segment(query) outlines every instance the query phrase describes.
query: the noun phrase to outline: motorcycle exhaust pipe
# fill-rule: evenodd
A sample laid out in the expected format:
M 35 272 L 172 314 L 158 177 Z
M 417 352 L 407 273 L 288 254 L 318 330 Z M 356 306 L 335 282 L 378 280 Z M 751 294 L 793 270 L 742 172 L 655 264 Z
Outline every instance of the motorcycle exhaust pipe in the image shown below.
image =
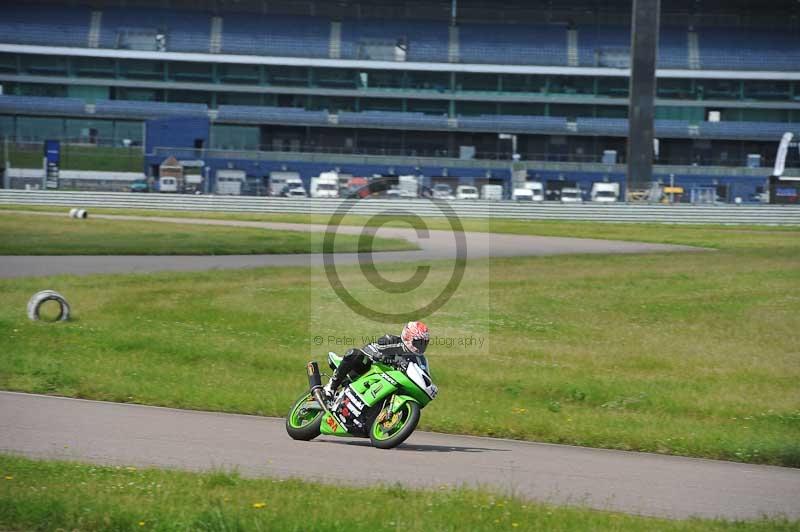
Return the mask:
M 312 361 L 307 364 L 307 371 L 310 390 L 313 397 L 326 413 L 333 415 L 325 402 L 322 392 L 321 376 L 317 362 Z M 332 416 L 337 420 L 336 416 Z
M 309 382 L 309 386 L 312 391 L 316 388 L 322 387 L 321 380 L 321 376 L 317 362 L 313 361 L 307 364 L 307 371 Z

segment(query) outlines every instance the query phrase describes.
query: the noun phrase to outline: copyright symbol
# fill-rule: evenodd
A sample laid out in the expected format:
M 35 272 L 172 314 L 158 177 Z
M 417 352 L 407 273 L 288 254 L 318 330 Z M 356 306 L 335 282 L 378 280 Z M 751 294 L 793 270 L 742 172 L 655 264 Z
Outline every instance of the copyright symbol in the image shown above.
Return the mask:
M 466 265 L 467 249 L 466 239 L 461 221 L 452 208 L 445 200 L 427 199 L 436 207 L 447 222 L 455 240 L 455 262 L 448 281 L 442 291 L 427 304 L 407 312 L 390 312 L 370 307 L 355 298 L 353 294 L 345 288 L 337 272 L 334 259 L 334 243 L 336 231 L 343 219 L 358 202 L 353 200 L 344 200 L 330 219 L 323 241 L 323 260 L 325 272 L 329 283 L 340 300 L 346 304 L 351 310 L 365 318 L 384 323 L 397 323 L 425 318 L 443 306 L 453 295 L 463 279 Z M 418 265 L 412 276 L 403 281 L 393 281 L 380 275 L 373 262 L 372 247 L 375 231 L 382 226 L 395 221 L 413 225 L 418 238 L 429 238 L 429 232 L 424 220 L 412 211 L 394 207 L 373 216 L 364 228 L 359 239 L 359 249 L 366 247 L 370 250 L 358 253 L 358 261 L 362 273 L 370 285 L 388 294 L 405 294 L 421 286 L 430 272 L 430 267 Z M 369 187 L 379 184 L 379 180 L 373 180 Z
M 322 345 L 324 340 L 323 337 L 318 335 L 313 338 L 313 341 L 315 345 Z

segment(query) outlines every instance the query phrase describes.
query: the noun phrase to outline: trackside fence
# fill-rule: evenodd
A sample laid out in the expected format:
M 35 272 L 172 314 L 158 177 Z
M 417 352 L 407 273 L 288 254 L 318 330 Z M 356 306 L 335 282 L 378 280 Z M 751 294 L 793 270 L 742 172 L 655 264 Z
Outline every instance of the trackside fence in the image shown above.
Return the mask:
M 349 206 L 349 214 L 371 216 L 390 212 L 407 211 L 422 217 L 443 217 L 447 211 L 438 207 L 435 202 L 423 199 L 371 199 L 359 200 L 233 196 L 149 194 L 124 193 L 0 190 L 0 205 L 28 205 L 90 208 L 94 207 L 178 211 L 200 211 L 250 213 L 316 214 L 331 215 L 344 205 Z M 584 203 L 580 204 L 538 203 L 505 201 L 447 201 L 446 205 L 461 218 L 484 218 L 534 220 L 560 220 L 653 223 L 700 224 L 800 225 L 800 205 L 673 205 L 621 203 L 605 204 Z

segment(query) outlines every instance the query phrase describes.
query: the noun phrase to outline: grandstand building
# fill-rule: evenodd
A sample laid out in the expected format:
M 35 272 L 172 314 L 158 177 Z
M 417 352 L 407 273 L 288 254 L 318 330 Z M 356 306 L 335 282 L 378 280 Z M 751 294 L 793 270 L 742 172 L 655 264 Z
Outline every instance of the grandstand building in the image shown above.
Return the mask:
M 254 180 L 277 170 L 296 170 L 304 179 L 334 168 L 357 175 L 419 173 L 431 180 L 465 184 L 510 183 L 514 144 L 520 161 L 515 167 L 553 187 L 577 183 L 587 191 L 593 181 L 624 181 L 627 124 L 630 51 L 630 1 L 434 1 L 404 0 L 363 2 L 310 0 L 84 1 L 26 1 L 7 6 L 0 21 L 0 135 L 17 142 L 62 139 L 73 142 L 143 146 L 149 175 L 170 155 L 204 161 L 210 181 L 216 168 L 241 168 Z M 663 2 L 658 51 L 655 176 L 689 187 L 715 187 L 722 199 L 750 199 L 763 190 L 781 136 L 788 131 L 800 134 L 800 3 L 792 0 L 678 0 Z

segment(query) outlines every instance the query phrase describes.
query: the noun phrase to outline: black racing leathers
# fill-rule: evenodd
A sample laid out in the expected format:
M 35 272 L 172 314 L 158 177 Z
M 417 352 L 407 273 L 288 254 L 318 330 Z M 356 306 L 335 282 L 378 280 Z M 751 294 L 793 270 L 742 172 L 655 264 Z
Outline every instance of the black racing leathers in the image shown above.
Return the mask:
M 375 342 L 368 344 L 361 348 L 356 348 L 348 350 L 331 378 L 330 388 L 333 392 L 340 386 L 345 378 L 356 379 L 369 369 L 373 361 L 391 363 L 399 357 L 409 353 L 399 336 L 386 334 Z

